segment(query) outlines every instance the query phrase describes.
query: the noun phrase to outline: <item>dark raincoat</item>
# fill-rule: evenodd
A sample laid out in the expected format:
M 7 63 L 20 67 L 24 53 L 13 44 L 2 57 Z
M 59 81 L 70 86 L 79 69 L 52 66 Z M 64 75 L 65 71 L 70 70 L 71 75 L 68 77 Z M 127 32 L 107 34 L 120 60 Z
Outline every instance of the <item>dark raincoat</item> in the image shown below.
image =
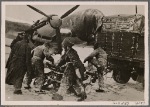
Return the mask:
M 19 36 L 17 36 L 12 42 L 10 46 L 11 50 L 13 47 L 17 42 L 22 40 L 23 39 Z M 11 51 L 10 54 L 6 64 L 6 68 L 10 67 L 9 66 L 9 63 L 13 55 L 13 53 Z
M 25 74 L 27 70 L 30 71 L 31 69 L 31 49 L 28 44 L 26 40 L 22 40 L 22 41 L 17 42 L 12 49 L 11 58 L 11 60 L 10 60 L 6 75 L 6 84 L 13 85 L 14 85 L 15 89 L 21 89 L 22 85 L 22 82 Z
M 89 63 L 90 63 L 96 67 L 97 69 L 98 77 L 98 81 L 99 87 L 100 89 L 104 87 L 104 82 L 103 73 L 106 67 L 107 63 L 107 53 L 100 47 L 96 49 L 89 55 L 89 56 L 85 58 L 85 61 L 89 61 Z
M 84 77 L 84 74 L 85 68 L 79 57 L 77 53 L 74 49 L 71 48 L 71 49 L 66 52 L 61 58 L 58 63 L 58 67 L 59 66 L 63 65 L 67 63 L 66 69 L 64 70 L 64 74 L 62 78 L 60 87 L 57 93 L 62 96 L 66 94 L 69 88 L 70 89 L 72 87 L 73 87 L 76 94 L 78 95 L 82 93 L 83 93 L 85 92 L 81 92 L 81 87 L 82 89 L 84 88 L 81 81 L 83 80 L 80 81 L 76 75 L 75 70 L 75 69 L 79 69 L 81 75 L 81 79 L 85 78 Z
M 45 47 L 46 46 L 41 45 L 33 49 L 32 66 L 33 70 L 31 74 L 31 72 L 28 73 L 28 71 L 25 79 L 26 84 L 29 85 L 30 85 L 31 82 L 34 77 L 35 79 L 34 83 L 35 87 L 35 90 L 38 91 L 42 90 L 42 85 L 43 87 L 45 77 L 44 74 L 44 62 L 43 64 L 44 58 L 45 58 L 53 63 L 54 63 L 54 59 L 53 58 L 49 53 L 50 49 Z
M 84 78 L 84 75 L 85 69 L 84 65 L 81 61 L 76 51 L 72 48 L 64 54 L 61 58 L 58 63 L 58 66 L 60 66 L 66 63 L 71 62 L 73 65 L 74 69 L 79 69 L 82 79 Z M 73 76 L 75 77 L 74 74 Z

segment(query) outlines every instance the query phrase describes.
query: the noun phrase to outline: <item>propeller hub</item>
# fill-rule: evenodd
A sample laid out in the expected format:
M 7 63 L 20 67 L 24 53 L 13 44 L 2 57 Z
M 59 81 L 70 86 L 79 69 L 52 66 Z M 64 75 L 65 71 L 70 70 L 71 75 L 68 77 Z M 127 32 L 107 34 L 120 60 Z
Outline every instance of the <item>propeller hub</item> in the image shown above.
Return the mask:
M 51 27 L 55 28 L 53 29 L 59 28 L 62 24 L 62 20 L 57 16 L 52 16 L 51 20 L 50 18 L 50 23 Z

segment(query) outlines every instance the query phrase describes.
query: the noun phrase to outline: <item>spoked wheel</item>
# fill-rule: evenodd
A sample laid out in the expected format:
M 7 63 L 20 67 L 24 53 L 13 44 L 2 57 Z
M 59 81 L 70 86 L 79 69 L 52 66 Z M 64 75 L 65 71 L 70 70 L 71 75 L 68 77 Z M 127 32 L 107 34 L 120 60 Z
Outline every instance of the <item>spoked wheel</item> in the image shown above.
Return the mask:
M 117 66 L 113 71 L 113 79 L 117 82 L 123 84 L 127 83 L 129 81 L 131 74 L 131 72 L 126 68 L 121 66 Z
M 88 95 L 90 93 L 92 89 L 92 85 L 90 84 L 85 84 L 85 91 Z

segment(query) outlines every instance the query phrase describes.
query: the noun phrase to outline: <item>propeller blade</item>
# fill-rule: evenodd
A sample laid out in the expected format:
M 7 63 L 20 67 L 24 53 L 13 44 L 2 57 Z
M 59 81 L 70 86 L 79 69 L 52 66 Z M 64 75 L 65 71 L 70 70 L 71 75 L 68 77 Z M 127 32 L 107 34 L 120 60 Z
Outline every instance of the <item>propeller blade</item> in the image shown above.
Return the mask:
M 78 5 L 75 6 L 62 15 L 61 18 L 62 19 L 69 15 L 70 14 L 80 6 Z
M 136 13 L 137 15 L 137 4 L 135 8 Z
M 30 5 L 26 5 L 35 11 L 47 17 L 48 19 L 49 17 L 49 16 L 45 14 L 45 13 L 34 7 Z

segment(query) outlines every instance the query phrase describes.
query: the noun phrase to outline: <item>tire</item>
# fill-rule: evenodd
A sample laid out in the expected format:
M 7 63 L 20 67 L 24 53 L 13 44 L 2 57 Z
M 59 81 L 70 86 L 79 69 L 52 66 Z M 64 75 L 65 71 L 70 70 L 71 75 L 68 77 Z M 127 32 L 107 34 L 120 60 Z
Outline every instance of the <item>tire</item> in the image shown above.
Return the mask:
M 135 81 L 136 81 L 138 76 L 137 72 L 133 72 L 131 75 L 131 78 Z
M 113 79 L 117 82 L 123 84 L 127 83 L 129 80 L 131 76 L 131 73 L 129 69 L 128 71 L 128 68 L 122 66 L 118 66 L 114 69 L 113 70 Z

